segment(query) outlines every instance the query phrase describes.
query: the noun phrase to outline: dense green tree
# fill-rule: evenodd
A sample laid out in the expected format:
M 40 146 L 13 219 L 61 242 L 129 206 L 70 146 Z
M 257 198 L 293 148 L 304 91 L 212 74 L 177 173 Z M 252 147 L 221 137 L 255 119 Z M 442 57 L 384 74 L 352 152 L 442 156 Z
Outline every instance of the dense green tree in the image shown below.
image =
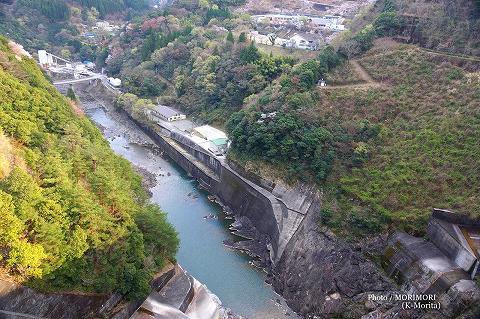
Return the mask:
M 227 35 L 226 41 L 227 40 L 229 42 L 233 43 L 235 42 L 233 34 L 230 30 Z
M 69 87 L 67 91 L 67 94 L 66 95 L 70 100 L 75 101 L 77 98 L 75 94 L 75 93 L 71 87 Z
M 400 31 L 401 23 L 400 19 L 397 14 L 398 13 L 391 11 L 387 11 L 389 12 L 384 12 L 379 15 L 375 20 L 373 25 L 375 32 L 378 37 L 392 36 Z
M 251 44 L 246 47 L 242 48 L 240 52 L 240 60 L 244 63 L 253 63 L 260 59 L 261 55 L 258 51 L 258 49 L 253 42 Z
M 397 10 L 397 6 L 395 2 L 395 0 L 385 0 L 383 10 L 383 12 L 392 12 Z
M 20 0 L 20 4 L 25 6 L 30 7 L 37 9 L 44 15 L 49 19 L 56 22 L 61 21 L 67 20 L 70 16 L 70 10 L 68 5 L 64 1 L 60 0 L 39 1 L 31 0 Z
M 245 32 L 241 32 L 238 38 L 238 42 L 240 43 L 244 43 L 248 40 L 247 39 Z
M 329 46 L 326 46 L 320 53 L 318 57 L 318 59 L 320 62 L 321 72 L 325 73 L 331 70 L 340 65 L 343 61 L 342 57 L 337 53 L 333 47 Z
M 148 4 L 147 0 L 75 0 L 86 8 L 90 8 L 94 7 L 102 16 L 112 13 L 124 10 L 130 8 L 136 10 L 142 10 L 147 8 Z
M 259 118 L 259 113 L 247 113 L 242 111 L 232 115 L 226 125 L 235 150 L 246 152 L 250 156 L 259 158 L 275 164 L 283 164 L 288 166 L 290 173 L 299 177 L 305 177 L 306 170 L 313 172 L 318 181 L 324 180 L 330 171 L 335 157 L 335 151 L 332 144 L 333 140 L 332 134 L 326 129 L 321 127 L 307 126 L 298 118 L 291 114 L 278 114 L 275 118 L 262 122 L 256 122 Z

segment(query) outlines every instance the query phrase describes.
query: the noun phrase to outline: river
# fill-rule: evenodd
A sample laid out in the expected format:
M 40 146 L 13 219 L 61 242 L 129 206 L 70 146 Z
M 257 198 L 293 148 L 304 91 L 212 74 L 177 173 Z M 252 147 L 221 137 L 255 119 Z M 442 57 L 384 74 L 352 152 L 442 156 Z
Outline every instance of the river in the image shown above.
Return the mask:
M 238 251 L 229 249 L 222 244 L 225 239 L 238 240 L 228 230 L 231 220 L 225 219 L 221 207 L 207 199 L 207 193 L 198 187 L 198 183 L 170 159 L 163 156 L 152 146 L 153 142 L 137 127 L 123 115 L 103 107 L 96 101 L 86 99 L 81 102 L 86 109 L 86 113 L 101 130 L 114 151 L 128 160 L 135 166 L 147 171 L 153 180 L 150 190 L 152 194 L 152 201 L 158 204 L 168 214 L 168 218 L 178 231 L 181 242 L 177 257 L 178 261 L 186 271 L 203 283 L 215 294 L 219 297 L 225 307 L 232 309 L 235 313 L 251 319 L 298 318 L 285 304 L 284 300 L 278 295 L 264 281 L 264 273 L 250 264 L 251 258 Z M 216 218 L 203 218 L 212 215 Z

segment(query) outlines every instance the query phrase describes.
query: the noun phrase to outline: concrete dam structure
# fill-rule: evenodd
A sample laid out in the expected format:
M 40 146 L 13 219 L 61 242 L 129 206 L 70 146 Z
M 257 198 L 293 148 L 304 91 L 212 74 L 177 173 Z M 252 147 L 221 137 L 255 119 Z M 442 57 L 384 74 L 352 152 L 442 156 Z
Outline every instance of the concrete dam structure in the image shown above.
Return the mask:
M 401 286 L 401 290 L 408 294 L 436 295 L 442 306 L 440 309 L 451 315 L 466 305 L 477 304 L 480 300 L 480 289 L 473 280 L 478 276 L 478 272 L 480 257 L 480 221 L 469 218 L 446 210 L 434 209 L 429 221 L 427 229 L 428 240 L 412 236 L 402 232 L 395 232 L 389 237 L 387 247 L 385 251 L 384 267 L 388 275 L 397 281 Z

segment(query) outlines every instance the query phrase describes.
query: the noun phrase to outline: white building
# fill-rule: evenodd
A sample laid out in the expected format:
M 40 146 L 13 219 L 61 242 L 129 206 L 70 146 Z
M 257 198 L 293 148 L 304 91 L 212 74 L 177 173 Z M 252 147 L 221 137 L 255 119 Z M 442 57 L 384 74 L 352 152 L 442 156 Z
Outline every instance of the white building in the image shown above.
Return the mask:
M 284 46 L 288 43 L 288 39 L 278 37 L 278 36 L 272 33 L 266 35 L 262 34 L 261 34 L 257 31 L 251 31 L 249 34 L 249 39 L 257 44 L 272 45 L 272 39 L 274 39 L 274 45 L 279 46 Z
M 304 17 L 300 16 L 287 15 L 279 14 L 266 14 L 264 15 L 256 15 L 252 17 L 256 22 L 261 24 L 282 25 L 293 25 L 299 27 L 300 27 L 305 24 Z
M 38 50 L 39 65 L 40 64 L 43 68 L 48 67 L 54 65 L 53 59 L 52 55 L 49 54 L 48 55 L 46 50 Z
M 208 125 L 198 127 L 194 128 L 192 132 L 192 137 L 196 140 L 204 141 L 199 143 L 200 144 L 214 154 L 218 156 L 224 155 L 227 149 L 228 145 L 228 138 L 226 134 L 220 130 Z
M 318 37 L 312 34 L 309 34 L 297 32 L 293 33 L 289 31 L 282 35 L 278 36 L 274 34 L 270 34 L 266 35 L 261 34 L 257 31 L 251 31 L 249 35 L 250 40 L 258 44 L 272 45 L 272 39 L 274 39 L 274 45 L 282 47 L 293 48 L 307 50 L 318 50 L 320 46 Z
M 330 30 L 337 31 L 341 31 L 345 30 L 345 26 L 342 24 L 345 19 L 339 16 L 327 15 L 322 17 L 301 15 L 293 15 L 271 14 L 266 14 L 264 15 L 255 15 L 252 17 L 256 23 L 262 24 L 277 25 L 290 25 L 294 26 L 298 28 L 310 25 L 314 27 L 323 27 Z
M 97 24 L 91 29 L 100 29 L 104 31 L 111 32 L 119 29 L 120 27 L 116 25 L 112 25 L 107 21 L 100 21 L 95 23 Z
M 186 119 L 186 115 L 185 115 L 174 109 L 170 107 L 162 105 L 158 105 L 153 109 L 151 110 L 151 114 L 154 118 L 155 117 L 164 121 L 172 122 L 173 121 Z
M 319 46 L 319 41 L 312 36 L 305 34 L 296 33 L 289 39 L 289 43 L 292 47 L 300 49 L 309 50 L 318 50 Z
M 315 25 L 323 27 L 330 30 L 337 31 L 344 31 L 346 26 L 342 24 L 344 20 L 345 19 L 339 16 L 327 15 L 323 17 L 313 17 L 309 18 L 309 21 Z

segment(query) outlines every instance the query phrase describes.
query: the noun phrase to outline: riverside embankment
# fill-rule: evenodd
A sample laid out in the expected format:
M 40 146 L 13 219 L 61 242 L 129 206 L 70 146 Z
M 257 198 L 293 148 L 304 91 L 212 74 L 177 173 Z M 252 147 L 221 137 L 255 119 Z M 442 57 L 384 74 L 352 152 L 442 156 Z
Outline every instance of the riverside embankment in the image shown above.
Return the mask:
M 219 297 L 225 307 L 230 308 L 237 314 L 250 318 L 296 318 L 295 314 L 285 305 L 282 298 L 275 293 L 271 287 L 264 283 L 264 273 L 251 265 L 251 258 L 246 255 L 225 246 L 222 242 L 238 242 L 240 238 L 231 234 L 228 229 L 233 221 L 223 214 L 222 207 L 206 198 L 208 194 L 188 171 L 183 170 L 173 159 L 162 155 L 166 155 L 165 149 L 160 147 L 125 115 L 114 110 L 109 103 L 104 103 L 77 89 L 77 93 L 87 114 L 102 130 L 114 151 L 131 161 L 134 166 L 138 167 L 140 172 L 146 175 L 153 201 L 157 203 L 168 213 L 168 217 L 179 233 L 181 241 L 180 249 L 177 256 L 178 261 L 186 271 L 207 286 L 209 290 Z

